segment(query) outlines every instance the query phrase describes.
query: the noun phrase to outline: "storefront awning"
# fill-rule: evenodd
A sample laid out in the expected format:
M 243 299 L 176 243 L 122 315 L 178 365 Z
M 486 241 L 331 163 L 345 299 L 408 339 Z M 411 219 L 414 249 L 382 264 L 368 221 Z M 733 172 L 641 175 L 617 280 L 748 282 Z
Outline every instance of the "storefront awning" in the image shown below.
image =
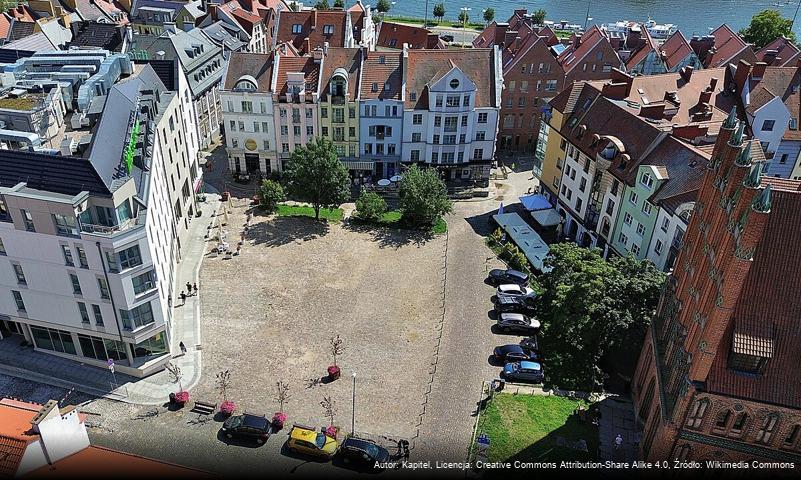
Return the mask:
M 538 224 L 543 227 L 550 227 L 555 226 L 560 224 L 562 220 L 562 216 L 553 208 L 549 208 L 549 209 L 533 211 L 532 210 L 531 215 Z
M 519 197 L 519 200 L 526 210 L 533 211 L 540 210 L 549 209 L 553 206 L 551 204 L 545 196 L 541 194 L 532 194 L 528 195 Z
M 543 262 L 549 253 L 549 247 L 535 231 L 527 224 L 523 220 L 517 213 L 507 213 L 505 214 L 496 214 L 492 217 L 496 222 L 510 237 L 534 268 L 542 272 L 550 271 L 550 268 L 544 266 Z
M 373 162 L 355 161 L 344 161 L 342 162 L 345 166 L 345 167 L 351 170 L 365 170 L 372 171 L 374 167 Z

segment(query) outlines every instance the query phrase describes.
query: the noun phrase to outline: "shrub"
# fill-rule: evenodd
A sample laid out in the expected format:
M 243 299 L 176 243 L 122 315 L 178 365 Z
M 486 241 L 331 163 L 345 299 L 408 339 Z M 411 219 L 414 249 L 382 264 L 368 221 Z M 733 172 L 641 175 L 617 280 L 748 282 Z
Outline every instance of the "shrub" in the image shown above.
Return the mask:
M 374 192 L 363 190 L 356 202 L 356 215 L 361 219 L 367 221 L 376 222 L 380 220 L 387 209 L 387 205 L 385 200 L 381 196 Z
M 285 192 L 283 186 L 278 182 L 271 180 L 264 180 L 260 188 L 258 193 L 260 204 L 262 207 L 271 212 L 274 211 L 278 203 L 284 201 L 286 198 Z
M 439 218 L 452 211 L 452 202 L 448 199 L 446 186 L 440 178 L 436 170 L 432 168 L 420 169 L 416 164 L 406 170 L 400 182 L 399 192 L 400 206 L 403 221 L 408 225 L 415 227 L 434 225 Z

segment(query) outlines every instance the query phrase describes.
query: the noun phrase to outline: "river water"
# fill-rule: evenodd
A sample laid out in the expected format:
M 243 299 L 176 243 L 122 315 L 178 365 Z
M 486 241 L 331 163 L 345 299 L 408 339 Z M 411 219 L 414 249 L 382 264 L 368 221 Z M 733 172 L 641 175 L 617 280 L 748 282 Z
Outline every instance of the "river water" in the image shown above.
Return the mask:
M 703 35 L 723 23 L 727 23 L 737 30 L 747 25 L 754 14 L 766 8 L 775 8 L 788 18 L 793 18 L 800 0 L 638 0 L 516 0 L 502 1 L 462 0 L 428 0 L 429 19 L 435 3 L 444 3 L 446 10 L 445 19 L 455 21 L 462 7 L 472 8 L 469 13 L 471 21 L 480 21 L 483 9 L 491 6 L 496 11 L 496 21 L 507 21 L 515 9 L 526 8 L 530 12 L 540 9 L 546 10 L 548 20 L 556 22 L 564 19 L 570 23 L 583 25 L 589 5 L 589 24 L 599 24 L 623 20 L 645 21 L 649 16 L 659 24 L 674 23 L 688 38 L 694 35 Z M 397 0 L 388 15 L 423 17 L 425 13 L 425 0 Z M 801 15 L 793 28 L 797 36 L 801 39 Z M 376 4 L 377 0 L 364 0 L 368 4 Z

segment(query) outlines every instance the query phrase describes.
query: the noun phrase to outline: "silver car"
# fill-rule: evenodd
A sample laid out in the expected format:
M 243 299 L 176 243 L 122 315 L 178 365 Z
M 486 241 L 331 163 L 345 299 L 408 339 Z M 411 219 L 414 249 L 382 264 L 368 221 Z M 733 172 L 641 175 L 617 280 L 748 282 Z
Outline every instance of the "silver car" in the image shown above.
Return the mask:
M 540 328 L 540 324 L 539 320 L 527 316 L 519 313 L 501 313 L 497 321 L 498 328 L 505 333 L 511 333 L 513 332 L 528 335 L 534 335 Z

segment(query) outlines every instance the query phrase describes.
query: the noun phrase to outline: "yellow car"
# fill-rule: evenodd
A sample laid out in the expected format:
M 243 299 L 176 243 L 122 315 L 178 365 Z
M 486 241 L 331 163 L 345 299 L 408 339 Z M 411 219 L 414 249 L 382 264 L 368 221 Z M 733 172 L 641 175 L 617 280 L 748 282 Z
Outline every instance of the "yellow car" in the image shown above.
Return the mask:
M 289 434 L 288 447 L 291 451 L 312 456 L 321 457 L 329 459 L 334 456 L 338 448 L 338 444 L 336 439 L 326 436 L 324 433 L 317 431 L 310 427 L 294 424 Z

